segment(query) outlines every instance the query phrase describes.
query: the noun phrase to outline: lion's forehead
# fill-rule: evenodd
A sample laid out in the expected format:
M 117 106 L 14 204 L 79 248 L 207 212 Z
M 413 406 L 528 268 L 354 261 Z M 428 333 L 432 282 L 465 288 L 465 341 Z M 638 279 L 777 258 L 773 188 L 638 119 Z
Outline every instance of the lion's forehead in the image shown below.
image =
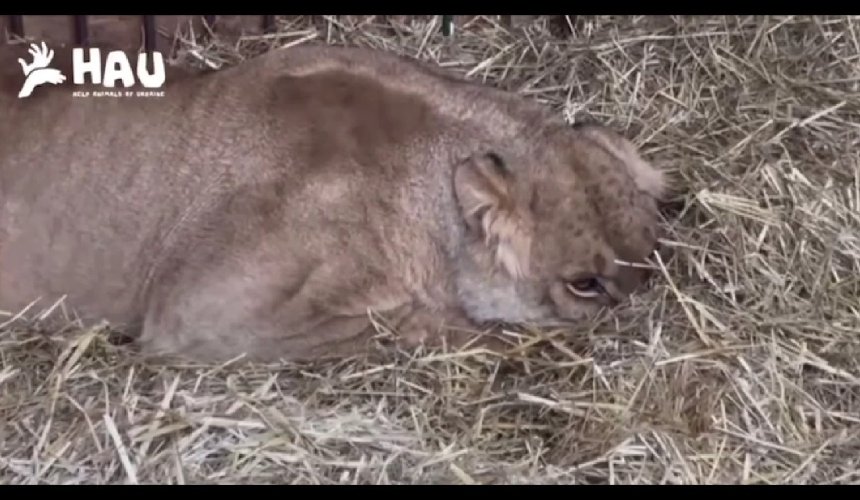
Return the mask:
M 619 198 L 600 200 L 586 190 L 574 190 L 564 199 L 549 200 L 540 213 L 545 217 L 540 221 L 545 235 L 553 234 L 550 238 L 559 249 L 557 259 L 572 260 L 578 264 L 590 266 L 592 260 L 599 254 L 602 258 L 629 261 L 640 261 L 646 257 L 656 244 L 659 226 L 653 201 L 643 196 L 635 196 L 632 203 Z

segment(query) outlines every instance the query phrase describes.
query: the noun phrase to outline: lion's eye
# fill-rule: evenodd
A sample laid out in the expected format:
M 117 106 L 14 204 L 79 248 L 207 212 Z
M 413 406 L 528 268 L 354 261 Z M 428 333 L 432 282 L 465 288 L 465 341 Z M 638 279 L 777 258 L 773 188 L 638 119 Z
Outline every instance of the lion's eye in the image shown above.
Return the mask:
M 597 278 L 593 277 L 581 278 L 567 282 L 566 287 L 570 292 L 577 296 L 585 298 L 592 298 L 601 295 L 604 291 L 602 284 Z

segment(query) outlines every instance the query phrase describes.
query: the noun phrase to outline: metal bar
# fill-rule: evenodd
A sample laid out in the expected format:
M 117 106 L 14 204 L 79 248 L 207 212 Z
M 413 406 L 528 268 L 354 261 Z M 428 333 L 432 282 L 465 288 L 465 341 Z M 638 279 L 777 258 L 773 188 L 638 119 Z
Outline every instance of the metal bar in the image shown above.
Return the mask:
M 274 32 L 275 26 L 275 15 L 264 15 L 262 22 L 262 26 L 264 33 L 270 33 Z
M 144 47 L 148 56 L 152 55 L 156 48 L 156 38 L 155 19 L 153 15 L 143 15 L 144 41 Z
M 450 36 L 452 32 L 453 24 L 453 15 L 443 15 L 441 25 L 442 23 L 441 29 L 443 36 Z
M 87 48 L 89 45 L 89 37 L 87 16 L 83 15 L 74 15 L 74 23 L 76 44 L 80 47 Z
M 23 16 L 19 15 L 9 15 L 9 27 L 11 32 L 17 36 L 24 37 L 24 31 Z
M 144 47 L 146 55 L 148 70 L 153 70 L 154 72 L 155 63 L 153 59 L 153 53 L 156 49 L 156 28 L 155 17 L 151 15 L 143 15 L 143 25 Z
M 147 56 L 152 56 L 153 51 L 155 51 L 155 44 L 156 40 L 155 35 L 155 16 L 143 16 L 143 50 L 145 50 Z

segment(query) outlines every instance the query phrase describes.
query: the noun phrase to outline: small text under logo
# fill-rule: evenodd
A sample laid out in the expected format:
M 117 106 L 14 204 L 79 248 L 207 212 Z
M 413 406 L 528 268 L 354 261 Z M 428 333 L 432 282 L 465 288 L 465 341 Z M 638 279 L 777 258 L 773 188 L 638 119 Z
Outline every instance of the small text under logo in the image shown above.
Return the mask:
M 117 98 L 140 97 L 164 97 L 164 91 L 145 91 L 139 90 L 137 91 L 74 91 L 72 94 L 73 97 L 83 97 L 106 98 Z

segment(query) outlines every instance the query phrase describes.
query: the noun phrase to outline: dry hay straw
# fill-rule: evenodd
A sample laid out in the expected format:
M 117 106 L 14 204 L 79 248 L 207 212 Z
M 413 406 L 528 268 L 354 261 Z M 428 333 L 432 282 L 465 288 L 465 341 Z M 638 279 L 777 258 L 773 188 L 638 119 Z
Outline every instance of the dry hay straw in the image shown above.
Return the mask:
M 860 165 L 858 161 L 860 18 L 786 17 L 607 17 L 570 19 L 571 38 L 553 38 L 544 17 L 510 31 L 491 16 L 462 20 L 449 40 L 440 35 L 439 17 L 345 17 L 280 19 L 280 33 L 231 46 L 185 40 L 188 60 L 218 68 L 271 46 L 315 40 L 378 47 L 437 62 L 460 74 L 520 92 L 572 116 L 583 112 L 627 132 L 652 160 L 668 169 L 678 193 L 665 223 L 676 255 L 663 264 L 652 289 L 625 308 L 577 331 L 520 334 L 521 349 L 506 359 L 477 352 L 397 352 L 378 357 L 302 366 L 155 367 L 140 363 L 107 341 L 103 330 L 73 327 L 60 333 L 7 326 L 0 336 L 0 480 L 4 483 L 440 483 L 857 483 L 860 424 L 860 311 Z

